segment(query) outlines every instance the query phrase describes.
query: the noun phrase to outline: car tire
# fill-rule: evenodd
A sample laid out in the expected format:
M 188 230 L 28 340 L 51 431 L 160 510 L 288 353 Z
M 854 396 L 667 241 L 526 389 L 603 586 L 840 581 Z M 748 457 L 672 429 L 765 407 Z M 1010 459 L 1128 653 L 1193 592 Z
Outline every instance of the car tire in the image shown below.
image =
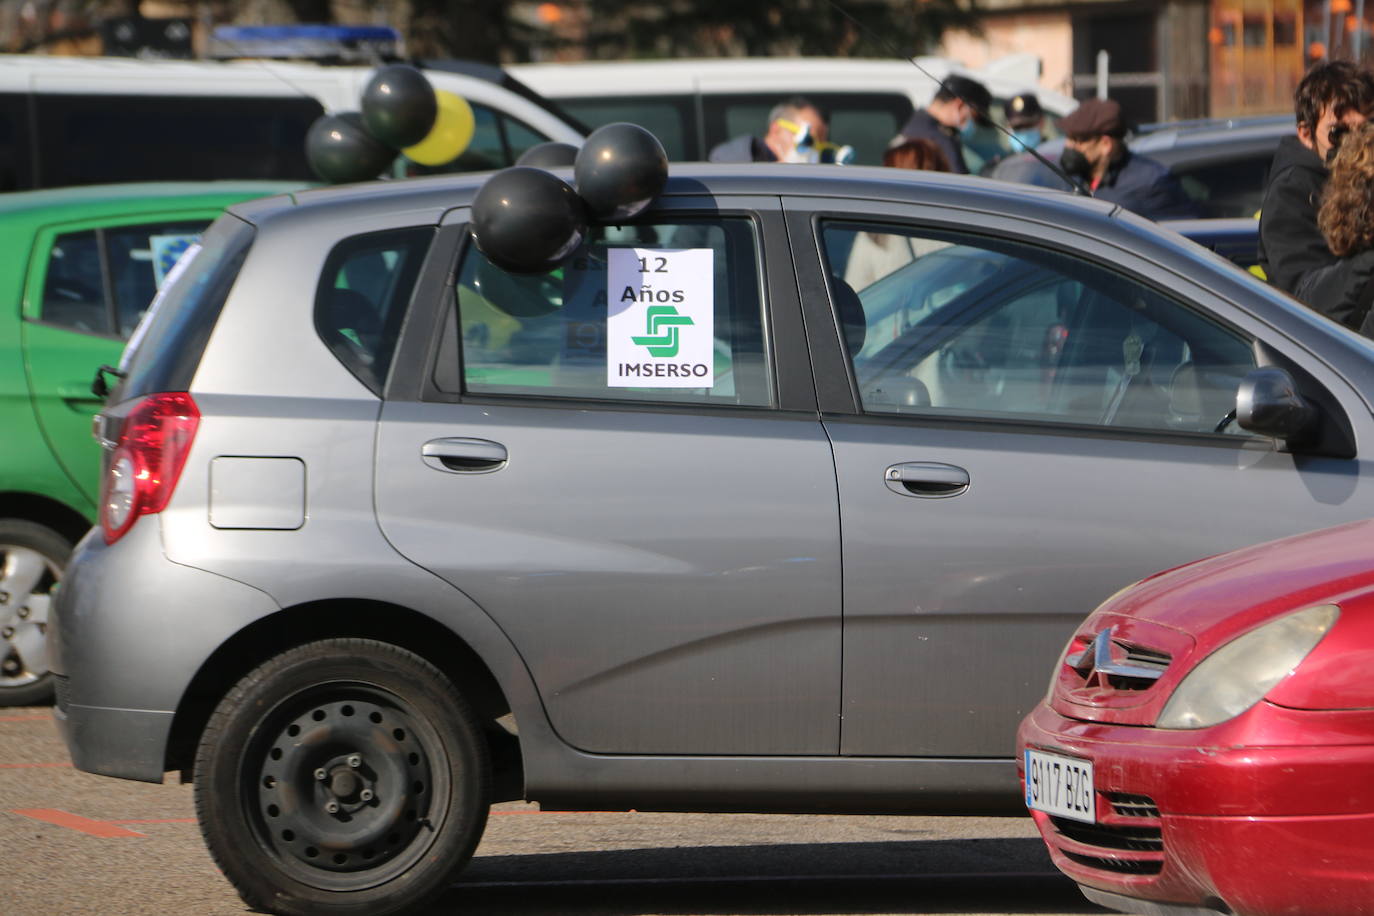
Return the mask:
M 393 914 L 419 907 L 444 891 L 471 857 L 485 827 L 491 796 L 488 747 L 471 709 L 445 674 L 412 652 L 378 641 L 337 638 L 305 644 L 276 656 L 243 678 L 219 704 L 203 732 L 196 757 L 195 804 L 203 835 L 214 860 L 251 908 L 280 914 Z
M 48 668 L 47 633 L 51 598 L 69 560 L 73 546 L 65 537 L 44 525 L 20 519 L 0 519 L 0 707 L 51 704 L 54 693 L 54 678 Z

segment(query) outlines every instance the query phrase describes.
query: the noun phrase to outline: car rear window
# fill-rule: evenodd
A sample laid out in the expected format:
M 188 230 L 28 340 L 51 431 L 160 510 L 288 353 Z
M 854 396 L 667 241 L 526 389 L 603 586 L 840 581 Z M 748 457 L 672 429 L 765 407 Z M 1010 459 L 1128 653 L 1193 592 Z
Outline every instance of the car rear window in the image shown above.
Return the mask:
M 133 334 L 119 366 L 125 376 L 111 397 L 114 403 L 164 391 L 187 391 L 210 335 L 255 237 L 253 226 L 227 213 L 212 224 L 198 245 L 190 247 L 169 275 L 166 283 Z
M 431 226 L 384 231 L 346 239 L 336 246 L 326 262 L 316 296 L 315 319 L 316 331 L 334 354 L 363 384 L 380 396 L 395 349 L 402 320 L 436 229 Z

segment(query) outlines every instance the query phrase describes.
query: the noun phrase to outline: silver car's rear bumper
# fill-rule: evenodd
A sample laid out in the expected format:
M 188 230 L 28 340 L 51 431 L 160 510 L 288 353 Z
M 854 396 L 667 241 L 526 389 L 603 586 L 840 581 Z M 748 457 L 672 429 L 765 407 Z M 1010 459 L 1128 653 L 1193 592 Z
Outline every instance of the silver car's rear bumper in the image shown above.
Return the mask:
M 54 716 L 76 768 L 87 772 L 150 782 L 161 782 L 164 774 L 165 751 L 174 716 L 171 712 L 119 709 L 68 704 L 56 707 Z
M 169 561 L 162 551 L 159 518 L 143 518 L 115 545 L 106 545 L 99 529 L 94 529 L 78 544 L 50 616 L 49 645 L 51 668 L 60 680 L 56 719 L 76 767 L 87 772 L 159 783 L 165 770 L 166 747 L 175 714 L 189 683 L 210 655 L 243 626 L 279 608 L 266 594 L 232 579 Z

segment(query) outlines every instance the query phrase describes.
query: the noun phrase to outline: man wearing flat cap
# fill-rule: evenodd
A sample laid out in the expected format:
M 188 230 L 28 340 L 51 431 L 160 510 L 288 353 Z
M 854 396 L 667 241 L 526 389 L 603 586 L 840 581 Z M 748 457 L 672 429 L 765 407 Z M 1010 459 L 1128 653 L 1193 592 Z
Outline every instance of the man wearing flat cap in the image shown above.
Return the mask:
M 1198 215 L 1198 208 L 1187 196 L 1178 180 L 1160 163 L 1130 152 L 1124 141 L 1126 130 L 1119 103 L 1113 100 L 1092 98 L 1081 102 L 1078 108 L 1058 122 L 1058 127 L 1066 137 L 1066 145 L 1059 162 L 1064 171 L 1083 182 L 1096 198 L 1113 202 L 1149 219 L 1184 218 Z

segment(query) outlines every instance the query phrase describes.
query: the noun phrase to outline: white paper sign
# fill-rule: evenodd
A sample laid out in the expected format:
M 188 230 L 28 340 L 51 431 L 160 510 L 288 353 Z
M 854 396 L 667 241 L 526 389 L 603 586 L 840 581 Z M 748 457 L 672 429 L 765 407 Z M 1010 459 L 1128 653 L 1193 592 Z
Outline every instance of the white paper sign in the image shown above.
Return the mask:
M 714 292 L 713 249 L 675 249 L 612 248 L 608 251 L 607 304 L 607 383 L 609 387 L 673 388 L 709 388 L 714 386 Z
M 149 255 L 152 263 L 156 288 L 161 289 L 167 276 L 178 261 L 191 246 L 198 243 L 200 236 L 196 234 L 183 234 L 179 235 L 154 235 L 149 237 L 150 247 Z

